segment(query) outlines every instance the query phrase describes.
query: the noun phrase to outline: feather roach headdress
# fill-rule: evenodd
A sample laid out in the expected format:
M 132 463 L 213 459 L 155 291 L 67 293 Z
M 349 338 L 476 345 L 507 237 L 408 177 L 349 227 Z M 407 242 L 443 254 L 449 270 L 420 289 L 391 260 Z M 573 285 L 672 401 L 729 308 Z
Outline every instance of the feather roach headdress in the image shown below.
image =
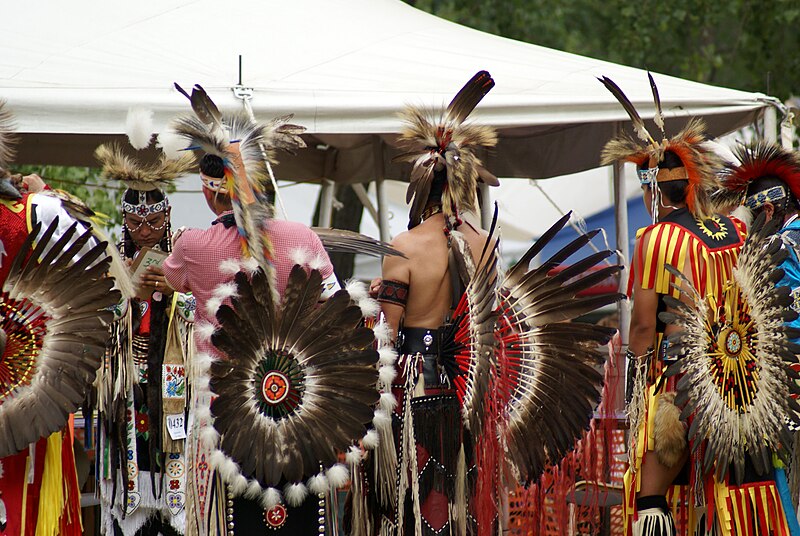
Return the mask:
M 728 283 L 718 303 L 711 297 L 700 296 L 681 272 L 668 266 L 684 299 L 664 297 L 673 312 L 660 313 L 661 320 L 679 326 L 682 331 L 671 336 L 667 354 L 677 359 L 664 373 L 668 376 L 684 373 L 677 383 L 676 405 L 682 407 L 681 420 L 690 420 L 689 438 L 696 448 L 705 445 L 705 470 L 715 470 L 719 478 L 734 464 L 736 483 L 742 483 L 746 455 L 750 457 L 759 473 L 766 474 L 772 470 L 772 453 L 776 453 L 786 462 L 792 441 L 785 422 L 797 422 L 800 408 L 794 398 L 800 391 L 797 382 L 798 376 L 791 367 L 800 348 L 791 342 L 800 332 L 785 325 L 797 316 L 790 306 L 792 302 L 788 287 L 774 285 L 784 274 L 778 267 L 787 254 L 780 241 L 770 240 L 779 225 L 775 219 L 765 224 L 765 216 L 760 214 L 739 254 L 733 280 Z
M 104 352 L 112 313 L 109 308 L 119 302 L 120 293 L 112 289 L 114 282 L 107 275 L 110 260 L 105 256 L 106 243 L 99 243 L 81 255 L 93 234 L 88 230 L 80 233 L 76 222 L 59 239 L 53 239 L 59 222 L 57 218 L 40 237 L 41 224 L 35 225 L 15 258 L 0 295 L 0 427 L 0 458 L 14 454 L 29 444 L 58 430 L 66 424 L 69 414 L 75 411 L 83 401 L 94 380 Z
M 606 77 L 598 78 L 604 85 L 618 100 L 632 120 L 636 139 L 626 134 L 609 141 L 604 148 L 601 155 L 601 165 L 607 165 L 615 161 L 634 162 L 639 169 L 639 177 L 642 184 L 663 183 L 678 180 L 687 180 L 689 184 L 686 197 L 686 204 L 692 214 L 702 217 L 710 213 L 710 195 L 717 185 L 716 173 L 722 168 L 723 163 L 721 158 L 702 144 L 706 139 L 704 132 L 706 126 L 702 120 L 694 118 L 675 136 L 668 138 L 665 131 L 665 121 L 658 89 L 652 76 L 648 73 L 656 110 L 654 120 L 660 134 L 660 141 L 653 137 L 647 129 L 643 120 L 631 102 L 619 87 L 610 79 Z M 680 160 L 681 166 L 670 169 L 663 167 L 665 153 L 672 153 Z
M 272 256 L 272 248 L 264 226 L 268 217 L 272 216 L 272 206 L 268 199 L 269 181 L 267 161 L 274 166 L 276 162 L 275 153 L 279 149 L 291 152 L 306 146 L 300 135 L 306 128 L 288 123 L 292 116 L 288 115 L 266 123 L 257 123 L 245 114 L 223 115 L 200 85 L 195 85 L 190 95 L 175 83 L 175 88 L 190 100 L 195 115 L 177 118 L 171 126 L 174 131 L 188 141 L 190 148 L 218 156 L 223 161 L 224 173 L 221 186 L 231 199 L 244 253 L 255 258 L 265 270 L 269 270 L 269 261 Z
M 102 178 L 109 180 L 117 180 L 130 189 L 144 192 L 158 189 L 163 190 L 177 179 L 193 171 L 196 166 L 194 156 L 190 153 L 184 153 L 177 159 L 171 159 L 162 154 L 156 162 L 149 164 L 143 163 L 128 155 L 123 150 L 117 143 L 102 144 L 96 149 L 94 155 L 102 166 Z
M 219 298 L 230 297 L 232 306 L 221 305 L 215 313 L 220 326 L 211 337 L 213 344 L 229 358 L 211 363 L 208 370 L 210 389 L 216 396 L 210 407 L 209 417 L 214 426 L 201 435 L 217 450 L 211 457 L 234 493 L 260 499 L 266 508 L 274 506 L 282 494 L 289 504 L 295 506 L 304 500 L 308 493 L 328 493 L 347 482 L 348 470 L 338 462 L 338 453 L 357 451 L 357 461 L 363 456 L 357 444 L 360 439 L 365 447 L 375 442 L 371 424 L 392 428 L 389 415 L 395 399 L 388 400 L 388 407 L 375 408 L 381 395 L 378 390 L 379 354 L 374 348 L 375 336 L 371 328 L 363 327 L 362 317 L 375 314 L 378 308 L 361 284 L 350 285 L 319 305 L 322 280 L 321 272 L 294 265 L 281 303 L 274 302 L 269 277 L 259 268 L 249 276 L 244 270 L 236 274 L 234 283 L 218 288 Z M 381 355 L 381 364 L 392 372 L 394 361 L 386 362 Z
M 740 145 L 733 152 L 741 164 L 727 166 L 722 175 L 722 187 L 720 195 L 732 201 L 739 201 L 749 208 L 756 209 L 768 201 L 774 204 L 788 197 L 789 192 L 796 199 L 800 199 L 800 159 L 796 153 L 786 150 L 776 144 L 761 141 L 748 146 Z M 768 178 L 775 179 L 784 185 L 766 184 L 761 187 L 756 187 L 756 181 Z
M 169 205 L 167 197 L 153 203 L 148 203 L 146 192 L 156 190 L 162 191 L 180 177 L 193 171 L 195 166 L 194 156 L 189 153 L 178 154 L 174 159 L 162 152 L 158 160 L 152 163 L 146 163 L 126 154 L 122 147 L 114 142 L 98 146 L 94 154 L 102 167 L 101 178 L 108 180 L 115 180 L 125 185 L 127 189 L 138 192 L 138 202 L 130 203 L 123 199 L 122 208 L 124 213 L 136 215 L 143 218 L 151 214 L 165 211 Z M 138 150 L 147 148 L 150 144 L 153 129 L 152 120 L 152 112 L 135 108 L 129 110 L 126 122 L 126 133 L 131 146 Z
M 497 179 L 483 168 L 476 152 L 482 147 L 491 147 L 497 144 L 497 136 L 493 127 L 463 123 L 482 99 L 494 86 L 494 82 L 488 72 L 480 71 L 459 91 L 445 110 L 436 111 L 410 106 L 400 114 L 405 123 L 398 140 L 408 151 L 395 157 L 393 161 L 410 162 L 412 166 L 407 194 L 407 202 L 413 201 L 410 212 L 409 229 L 420 223 L 438 171 L 445 170 L 442 197 L 442 208 L 450 226 L 456 228 L 460 211 L 474 211 L 476 207 L 476 186 L 479 179 L 491 185 L 497 185 Z

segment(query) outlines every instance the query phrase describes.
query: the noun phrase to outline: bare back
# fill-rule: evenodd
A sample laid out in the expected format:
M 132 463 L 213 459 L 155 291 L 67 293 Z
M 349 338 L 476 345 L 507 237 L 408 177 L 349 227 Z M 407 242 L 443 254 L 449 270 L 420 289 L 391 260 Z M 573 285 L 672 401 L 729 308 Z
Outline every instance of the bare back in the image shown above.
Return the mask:
M 414 327 L 437 328 L 449 313 L 452 302 L 452 288 L 448 265 L 448 245 L 444 231 L 445 221 L 443 215 L 439 212 L 411 230 L 398 235 L 392 243 L 399 250 L 405 254 L 408 258 L 388 257 L 384 260 L 382 277 L 386 280 L 400 281 L 409 285 L 408 299 L 404 312 L 400 306 L 384 304 L 384 311 L 391 326 L 396 330 L 402 316 L 404 326 Z M 464 236 L 472 252 L 473 260 L 477 263 L 488 234 L 484 231 L 476 229 L 466 222 L 458 228 Z

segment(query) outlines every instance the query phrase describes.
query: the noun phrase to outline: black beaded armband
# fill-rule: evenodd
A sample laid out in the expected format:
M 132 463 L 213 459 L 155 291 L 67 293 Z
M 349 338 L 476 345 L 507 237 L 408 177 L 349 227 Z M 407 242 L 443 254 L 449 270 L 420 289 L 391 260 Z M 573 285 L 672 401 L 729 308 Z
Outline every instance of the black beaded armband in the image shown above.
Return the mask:
M 408 299 L 409 285 L 406 283 L 390 280 L 383 280 L 378 291 L 377 300 L 379 302 L 389 303 L 405 307 Z

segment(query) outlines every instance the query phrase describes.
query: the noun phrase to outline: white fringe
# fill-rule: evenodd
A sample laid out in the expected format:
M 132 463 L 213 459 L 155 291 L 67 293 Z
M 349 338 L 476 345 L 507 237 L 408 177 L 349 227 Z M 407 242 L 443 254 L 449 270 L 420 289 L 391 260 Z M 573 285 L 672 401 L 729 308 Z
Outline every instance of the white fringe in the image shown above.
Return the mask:
M 397 401 L 394 395 L 391 391 L 387 390 L 381 393 L 380 398 L 380 408 L 386 412 L 389 416 L 393 412 L 397 405 Z
M 210 342 L 211 337 L 216 329 L 214 325 L 208 322 L 199 322 L 195 324 L 194 331 L 198 338 L 203 341 Z M 198 354 L 198 360 L 206 361 L 210 364 L 213 357 L 208 354 Z
M 311 252 L 305 249 L 301 248 L 295 248 L 290 251 L 289 255 L 291 260 L 293 264 L 303 266 L 307 265 L 309 260 L 311 256 Z
M 233 282 L 227 282 L 229 283 L 224 283 L 216 287 L 213 292 L 213 296 L 220 298 L 223 300 L 236 296 L 237 296 L 237 285 Z
M 382 409 L 379 409 L 374 412 L 373 420 L 372 421 L 375 427 L 378 428 L 389 426 L 391 426 L 391 418 L 390 413 Z
M 229 482 L 229 486 L 230 490 L 234 496 L 238 496 L 242 494 L 247 489 L 248 485 L 248 481 L 246 477 L 239 473 L 235 475 L 233 479 Z
M 208 424 L 208 425 L 201 428 L 200 433 L 200 441 L 204 448 L 209 449 L 214 449 L 217 445 L 220 437 L 218 432 L 212 424 Z M 213 460 L 212 461 L 212 465 L 214 465 Z
M 218 310 L 222 304 L 223 299 L 217 296 L 211 296 L 207 301 L 205 305 L 207 313 L 211 316 L 215 317 Z
M 240 469 L 237 463 L 233 461 L 230 457 L 225 456 L 225 461 L 220 465 L 217 468 L 220 474 L 225 481 L 231 484 L 237 476 L 241 476 L 240 473 Z
M 246 489 L 243 494 L 245 498 L 254 500 L 259 498 L 262 494 L 263 490 L 260 484 L 257 480 L 253 479 L 248 481 L 248 485 Z
M 194 418 L 196 422 L 201 422 L 210 421 L 212 417 L 209 407 L 204 405 L 198 405 L 194 412 Z
M 345 282 L 345 289 L 348 293 L 354 302 L 359 302 L 364 299 L 369 297 L 366 285 L 362 282 L 356 279 L 350 279 Z
M 257 272 L 259 268 L 258 261 L 253 257 L 248 257 L 242 261 L 242 268 L 251 275 Z
M 379 381 L 384 389 L 390 389 L 393 381 L 396 377 L 397 373 L 393 365 L 385 365 L 380 367 L 379 372 Z M 383 403 L 383 400 L 380 402 Z
M 662 511 L 660 508 L 650 508 L 638 512 L 638 519 L 632 524 L 632 536 L 640 536 L 669 535 L 676 536 L 676 531 L 674 521 L 671 515 Z
M 210 464 L 213 468 L 219 468 L 226 462 L 227 458 L 223 452 L 217 449 L 213 449 L 211 453 L 209 458 Z
M 383 346 L 378 349 L 379 355 L 379 365 L 384 366 L 388 365 L 392 366 L 396 363 L 397 357 L 397 353 L 392 346 Z
M 327 260 L 320 255 L 316 255 L 316 256 L 309 260 L 307 264 L 310 269 L 316 270 L 320 270 L 327 265 Z
M 376 339 L 381 343 L 387 344 L 391 342 L 392 336 L 392 331 L 388 324 L 384 321 L 380 321 L 373 329 Z

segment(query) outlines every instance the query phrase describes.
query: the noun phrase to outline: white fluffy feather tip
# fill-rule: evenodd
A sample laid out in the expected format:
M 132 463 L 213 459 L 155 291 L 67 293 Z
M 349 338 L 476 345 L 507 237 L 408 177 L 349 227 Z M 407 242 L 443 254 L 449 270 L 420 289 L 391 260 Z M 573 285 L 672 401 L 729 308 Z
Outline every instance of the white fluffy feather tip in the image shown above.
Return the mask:
M 153 111 L 141 108 L 130 108 L 128 112 L 126 120 L 126 134 L 130 143 L 135 149 L 140 150 L 147 148 L 150 144 L 150 140 L 153 132 Z

